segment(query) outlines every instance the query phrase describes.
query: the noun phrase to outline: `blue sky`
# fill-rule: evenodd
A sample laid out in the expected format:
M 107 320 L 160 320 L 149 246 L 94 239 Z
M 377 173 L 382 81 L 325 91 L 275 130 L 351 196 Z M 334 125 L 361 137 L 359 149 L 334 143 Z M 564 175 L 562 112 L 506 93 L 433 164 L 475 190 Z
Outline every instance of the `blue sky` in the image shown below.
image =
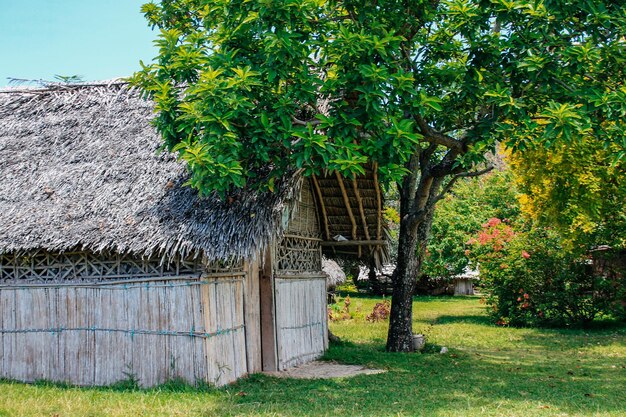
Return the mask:
M 139 68 L 139 59 L 149 63 L 156 54 L 152 41 L 157 35 L 150 30 L 140 10 L 141 4 L 149 0 L 0 0 L 0 87 L 8 85 L 7 77 L 48 80 L 53 81 L 55 75 L 80 75 L 87 81 L 101 80 L 130 75 Z

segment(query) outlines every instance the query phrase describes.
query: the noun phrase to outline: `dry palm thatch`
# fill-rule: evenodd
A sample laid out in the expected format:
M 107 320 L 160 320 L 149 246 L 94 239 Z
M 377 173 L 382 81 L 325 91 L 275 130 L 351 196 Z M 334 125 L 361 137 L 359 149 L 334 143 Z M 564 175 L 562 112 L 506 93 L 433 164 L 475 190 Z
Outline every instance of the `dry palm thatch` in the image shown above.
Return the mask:
M 229 204 L 214 197 L 200 198 L 194 190 L 183 185 L 187 178 L 185 166 L 172 155 L 157 151 L 161 142 L 151 123 L 153 104 L 142 99 L 139 92 L 121 82 L 84 85 L 54 86 L 43 89 L 8 89 L 0 93 L 0 243 L 0 253 L 16 252 L 40 249 L 51 251 L 86 250 L 94 252 L 109 251 L 147 256 L 185 256 L 203 253 L 209 260 L 249 257 L 282 232 L 284 209 L 295 204 L 301 181 L 296 178 L 282 184 L 276 193 L 239 192 Z
M 328 259 L 324 258 L 322 262 L 322 270 L 327 276 L 326 283 L 327 281 L 327 288 L 333 288 L 340 284 L 344 283 L 346 279 L 346 275 L 342 268 L 340 267 L 338 263 L 333 260 Z

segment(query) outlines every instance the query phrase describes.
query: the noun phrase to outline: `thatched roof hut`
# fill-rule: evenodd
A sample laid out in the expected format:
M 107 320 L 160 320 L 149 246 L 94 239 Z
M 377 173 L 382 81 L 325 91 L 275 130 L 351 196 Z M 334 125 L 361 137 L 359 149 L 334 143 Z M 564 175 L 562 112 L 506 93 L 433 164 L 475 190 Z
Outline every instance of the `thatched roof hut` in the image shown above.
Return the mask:
M 140 93 L 122 82 L 0 90 L 0 318 L 0 377 L 24 380 L 50 379 L 85 385 L 106 385 L 127 376 L 129 366 L 142 385 L 152 385 L 178 376 L 191 382 L 202 380 L 220 385 L 252 372 L 287 368 L 319 357 L 327 345 L 325 275 L 322 271 L 322 252 L 335 256 L 384 258 L 384 230 L 381 219 L 382 200 L 375 169 L 352 181 L 331 173 L 311 180 L 295 176 L 283 181 L 272 194 L 242 190 L 225 202 L 214 196 L 202 198 L 184 184 L 188 177 L 186 167 L 173 156 L 159 151 L 160 139 L 151 124 L 153 104 L 142 99 Z
M 65 251 L 78 248 L 97 252 L 110 251 L 148 256 L 159 254 L 184 256 L 201 252 L 208 258 L 248 257 L 280 232 L 283 213 L 286 207 L 294 204 L 301 182 L 294 180 L 286 183 L 275 193 L 240 192 L 231 204 L 214 197 L 200 199 L 194 189 L 182 185 L 187 179 L 186 167 L 172 155 L 159 152 L 160 138 L 149 122 L 152 115 L 152 104 L 142 99 L 138 92 L 121 83 L 0 93 L 0 171 L 3 175 L 0 188 L 0 253 L 19 250 L 44 249 L 51 251 Z
M 452 281 L 454 286 L 454 295 L 474 295 L 474 288 L 475 282 L 479 281 L 479 272 L 478 268 L 471 268 L 470 266 L 466 266 L 463 271 L 463 272 L 452 277 Z

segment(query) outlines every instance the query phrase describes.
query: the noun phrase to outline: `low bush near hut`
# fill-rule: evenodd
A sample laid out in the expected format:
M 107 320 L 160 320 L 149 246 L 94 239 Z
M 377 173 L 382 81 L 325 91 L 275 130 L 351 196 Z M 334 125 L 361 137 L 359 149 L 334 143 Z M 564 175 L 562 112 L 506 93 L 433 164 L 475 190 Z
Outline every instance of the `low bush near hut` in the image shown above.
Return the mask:
M 353 315 L 350 311 L 351 300 L 349 295 L 343 299 L 343 304 L 339 298 L 336 303 L 329 305 L 328 310 L 328 316 L 329 320 L 333 321 L 346 320 L 353 318 Z

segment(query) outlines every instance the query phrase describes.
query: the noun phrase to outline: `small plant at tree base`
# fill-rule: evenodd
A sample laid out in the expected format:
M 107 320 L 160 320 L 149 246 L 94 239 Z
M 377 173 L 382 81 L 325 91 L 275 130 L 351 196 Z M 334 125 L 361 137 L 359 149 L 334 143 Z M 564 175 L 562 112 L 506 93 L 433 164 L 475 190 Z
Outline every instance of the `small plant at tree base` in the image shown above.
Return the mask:
M 382 302 L 376 303 L 372 311 L 365 319 L 369 322 L 377 322 L 386 320 L 389 318 L 390 310 L 390 303 L 387 299 Z

